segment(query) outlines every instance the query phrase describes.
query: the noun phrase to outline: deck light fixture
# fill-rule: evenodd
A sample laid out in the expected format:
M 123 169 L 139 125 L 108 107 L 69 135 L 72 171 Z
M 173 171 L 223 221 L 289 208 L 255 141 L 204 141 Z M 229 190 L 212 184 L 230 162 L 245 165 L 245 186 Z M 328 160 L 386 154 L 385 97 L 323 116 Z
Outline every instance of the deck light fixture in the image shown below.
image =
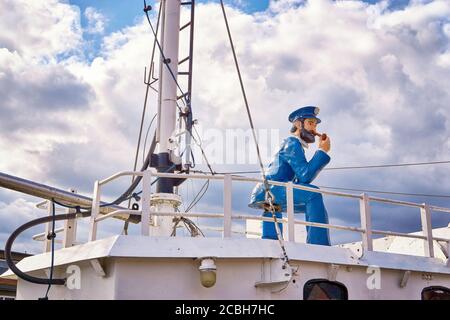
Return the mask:
M 216 281 L 216 270 L 217 270 L 216 266 L 212 257 L 206 257 L 201 259 L 201 263 L 199 269 L 200 273 L 200 277 L 201 283 L 204 287 L 209 288 L 215 285 Z

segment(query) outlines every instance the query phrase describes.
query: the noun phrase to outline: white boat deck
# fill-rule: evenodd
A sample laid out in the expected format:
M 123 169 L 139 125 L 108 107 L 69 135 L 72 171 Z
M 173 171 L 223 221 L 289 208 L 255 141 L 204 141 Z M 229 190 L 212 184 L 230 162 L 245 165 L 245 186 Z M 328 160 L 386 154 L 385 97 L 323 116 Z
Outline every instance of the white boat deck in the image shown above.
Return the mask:
M 277 241 L 256 239 L 189 238 L 167 237 L 119 236 L 115 236 L 55 251 L 55 266 L 61 266 L 108 257 L 123 258 L 146 258 L 150 259 L 161 258 L 190 258 L 195 259 L 209 256 L 218 259 L 247 259 L 264 258 L 281 259 L 280 248 Z M 381 268 L 446 274 L 450 274 L 450 267 L 444 259 L 417 256 L 385 252 L 370 251 L 359 257 L 351 248 L 331 247 L 298 243 L 286 243 L 286 250 L 291 261 L 316 262 L 349 266 L 377 266 Z M 17 267 L 25 272 L 30 272 L 49 268 L 51 254 L 47 252 L 26 258 L 19 262 Z M 0 277 L 15 278 L 15 276 L 10 270 Z

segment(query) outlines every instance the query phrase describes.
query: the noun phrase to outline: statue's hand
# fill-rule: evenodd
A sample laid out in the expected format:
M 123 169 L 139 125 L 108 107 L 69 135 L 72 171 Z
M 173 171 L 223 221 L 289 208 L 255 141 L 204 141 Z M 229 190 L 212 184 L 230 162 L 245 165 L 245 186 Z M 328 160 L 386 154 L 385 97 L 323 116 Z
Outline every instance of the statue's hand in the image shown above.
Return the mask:
M 327 136 L 325 140 L 320 139 L 318 143 L 318 147 L 325 152 L 329 152 L 330 150 L 330 139 L 328 135 Z

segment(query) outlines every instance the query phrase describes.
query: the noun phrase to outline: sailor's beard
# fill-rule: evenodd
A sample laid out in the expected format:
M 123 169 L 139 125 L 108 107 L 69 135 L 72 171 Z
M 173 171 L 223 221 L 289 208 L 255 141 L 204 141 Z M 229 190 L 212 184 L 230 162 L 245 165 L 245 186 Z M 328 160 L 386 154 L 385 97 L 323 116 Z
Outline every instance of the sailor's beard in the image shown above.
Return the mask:
M 312 133 L 303 128 L 302 127 L 300 134 L 300 138 L 307 143 L 314 143 L 315 141 L 315 135 Z

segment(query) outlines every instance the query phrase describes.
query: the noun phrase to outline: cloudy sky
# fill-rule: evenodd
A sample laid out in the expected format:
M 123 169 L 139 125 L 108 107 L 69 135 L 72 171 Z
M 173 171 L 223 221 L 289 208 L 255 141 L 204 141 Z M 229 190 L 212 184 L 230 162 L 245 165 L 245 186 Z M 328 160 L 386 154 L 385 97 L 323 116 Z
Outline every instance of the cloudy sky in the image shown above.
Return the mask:
M 305 0 L 232 0 L 225 1 L 255 125 L 259 129 L 276 129 L 281 138 L 289 134 L 288 114 L 298 106 L 320 105 L 322 122 L 318 130 L 329 133 L 332 144 L 330 167 L 437 161 L 450 160 L 450 0 L 357 1 Z M 143 82 L 144 67 L 149 64 L 152 42 L 152 33 L 143 15 L 141 1 L 116 1 L 0 0 L 0 172 L 40 182 L 64 189 L 75 188 L 80 194 L 91 195 L 94 181 L 133 167 L 134 157 L 145 90 Z M 200 1 L 197 5 L 194 55 L 193 112 L 203 130 L 249 129 L 248 123 L 218 1 Z M 449 196 L 439 197 L 374 195 L 450 207 L 450 179 L 448 164 L 394 168 L 323 171 L 314 183 L 321 186 Z M 0 189 L 0 248 L 15 228 L 29 220 L 47 213 L 34 207 L 39 199 L 8 190 Z M 420 230 L 419 210 L 373 204 L 373 224 L 376 229 L 411 232 Z M 359 225 L 358 202 L 327 196 L 325 200 L 332 224 Z M 219 211 L 222 207 L 221 185 L 212 183 L 197 210 Z M 238 213 L 259 213 L 246 207 L 253 184 L 239 184 L 234 191 L 233 209 Z M 18 251 L 38 252 L 42 245 L 29 240 L 32 234 L 41 232 L 43 228 L 35 228 L 19 239 L 14 249 Z M 258 170 L 257 164 L 240 165 L 215 163 L 215 171 Z M 199 182 L 183 184 L 181 192 L 187 204 L 201 187 Z M 120 234 L 122 221 L 101 224 L 101 235 Z M 104 191 L 111 200 L 128 186 L 125 178 Z M 337 243 L 359 239 L 356 233 L 332 232 L 332 242 Z M 446 226 L 450 221 L 449 215 L 433 213 L 433 226 Z M 145 129 L 155 112 L 155 95 L 151 95 Z M 186 49 L 186 36 L 181 35 L 181 51 Z M 80 238 L 86 237 L 86 226 L 82 224 Z M 206 150 L 210 142 L 205 135 L 204 143 Z M 310 157 L 315 149 L 314 145 L 306 154 Z M 183 10 L 182 19 L 186 20 L 188 12 Z M 157 9 L 156 1 L 148 1 Z M 196 169 L 205 170 L 204 164 Z

